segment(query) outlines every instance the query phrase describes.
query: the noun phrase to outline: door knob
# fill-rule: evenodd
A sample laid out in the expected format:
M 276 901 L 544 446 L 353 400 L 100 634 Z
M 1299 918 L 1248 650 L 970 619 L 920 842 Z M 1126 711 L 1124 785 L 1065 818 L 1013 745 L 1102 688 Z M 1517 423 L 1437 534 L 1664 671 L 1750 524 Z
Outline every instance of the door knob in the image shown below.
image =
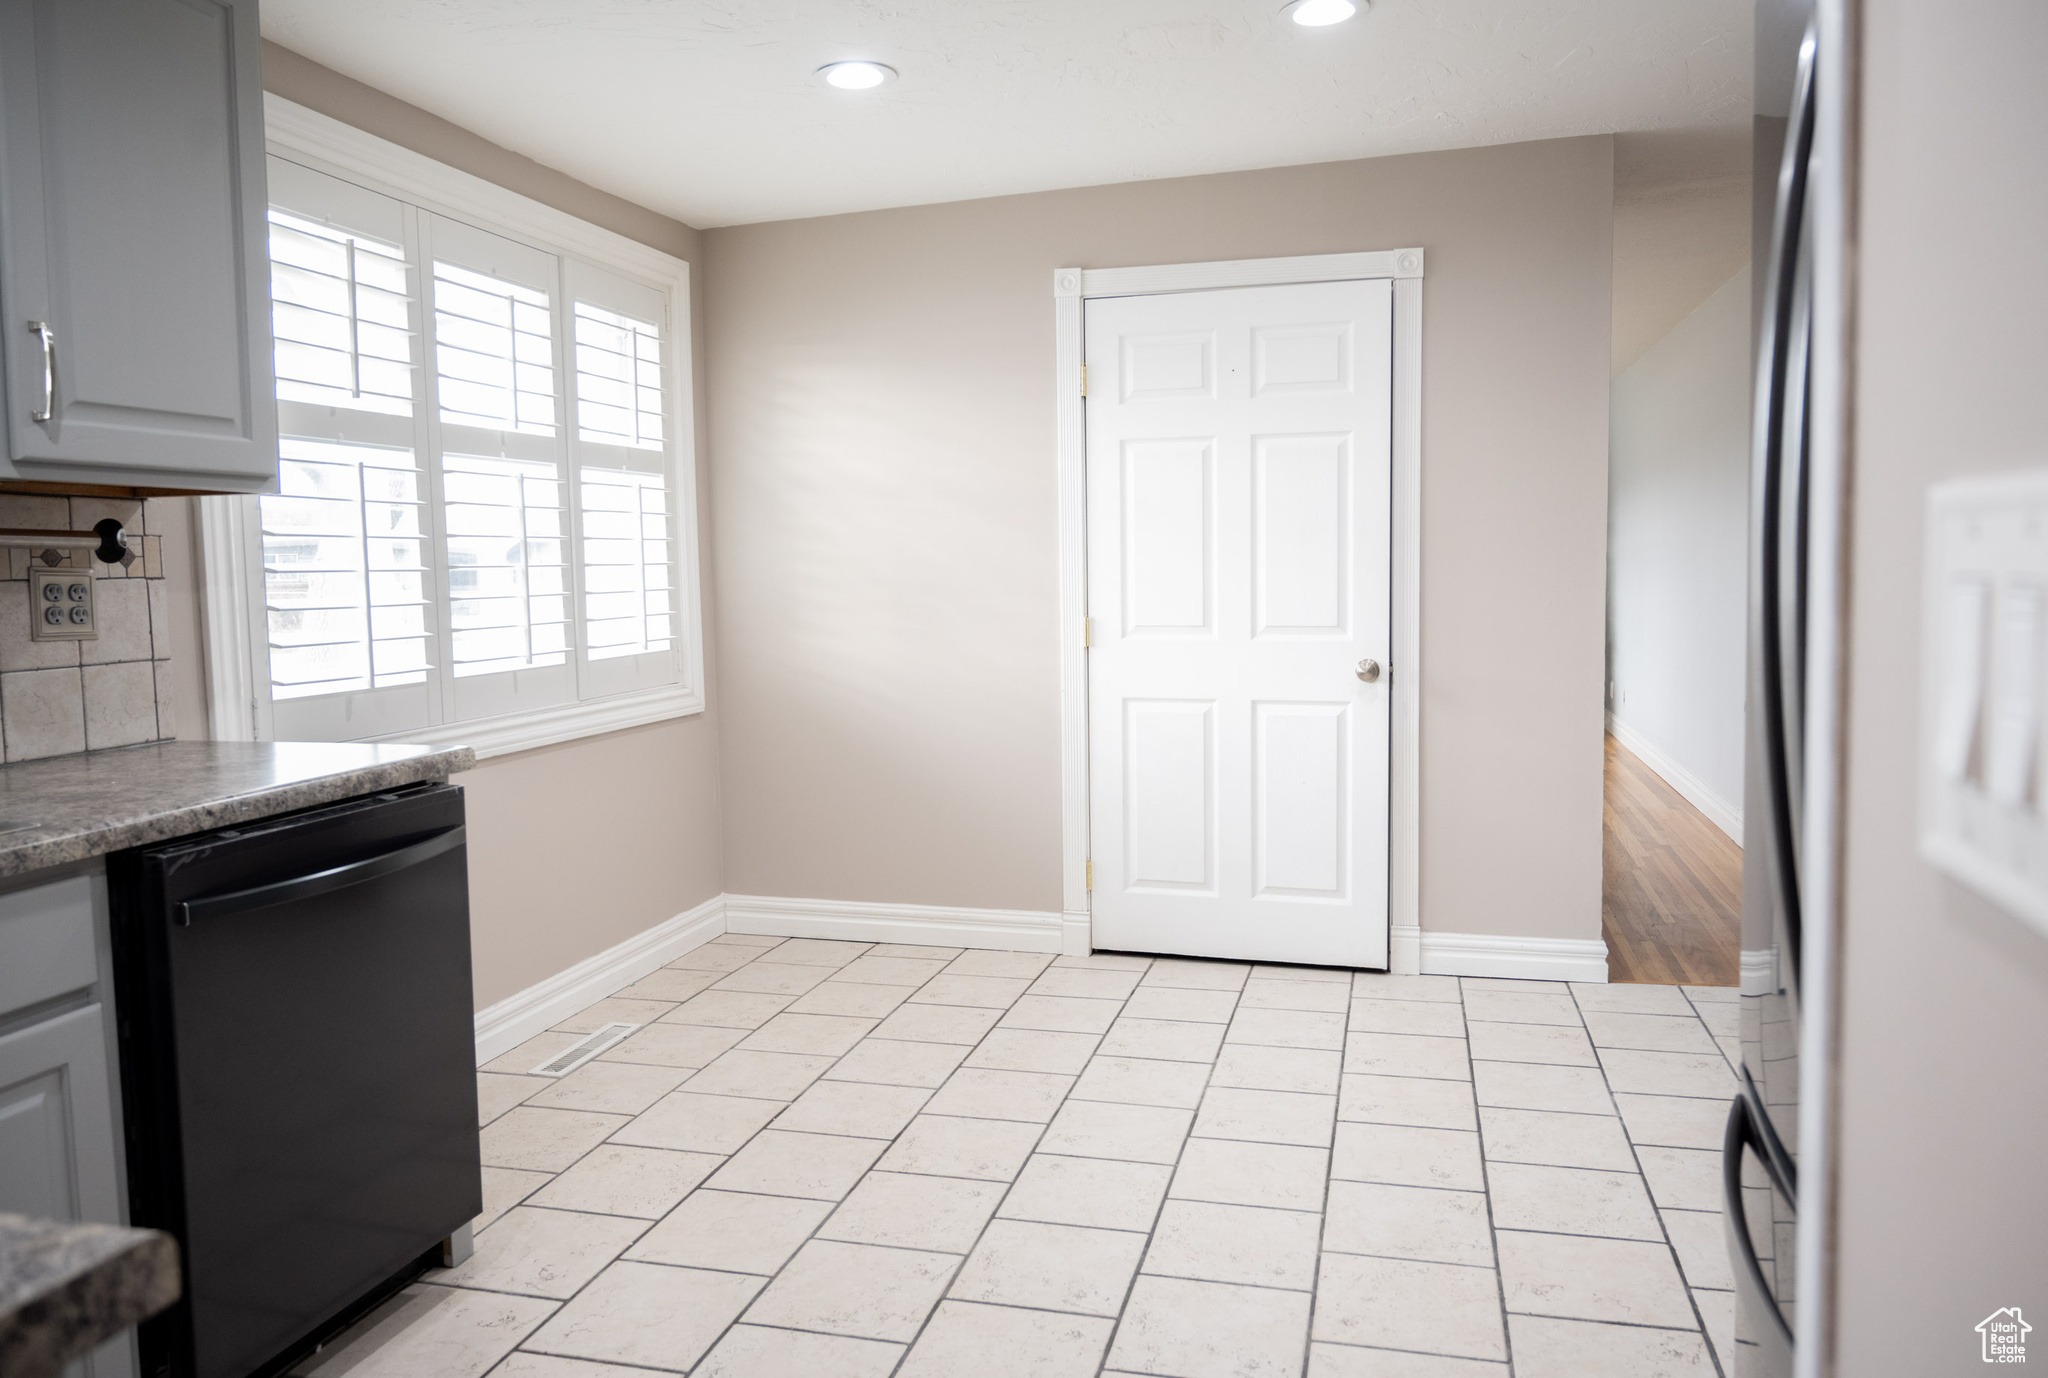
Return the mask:
M 1369 658 L 1358 661 L 1356 675 L 1361 681 L 1372 683 L 1381 679 L 1382 667 L 1378 661 Z

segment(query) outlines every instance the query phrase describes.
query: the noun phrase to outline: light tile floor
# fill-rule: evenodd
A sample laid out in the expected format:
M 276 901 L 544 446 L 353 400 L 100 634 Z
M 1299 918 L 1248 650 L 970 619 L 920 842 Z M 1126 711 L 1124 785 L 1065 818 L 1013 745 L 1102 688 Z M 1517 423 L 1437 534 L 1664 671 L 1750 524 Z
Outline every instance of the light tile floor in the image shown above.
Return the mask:
M 1734 990 L 1423 977 L 1102 955 L 1086 958 L 735 936 L 720 938 L 493 1062 L 479 1074 L 486 1206 L 470 1262 L 429 1275 L 299 1370 L 326 1378 L 621 1378 L 646 1369 L 719 1378 L 920 1378 L 1144 1374 L 1196 1378 L 1649 1378 L 1726 1373 L 1733 1282 L 1721 1243 L 1718 1150 L 1736 1048 Z M 526 1073 L 609 1019 L 644 1025 L 609 1054 L 558 1080 Z

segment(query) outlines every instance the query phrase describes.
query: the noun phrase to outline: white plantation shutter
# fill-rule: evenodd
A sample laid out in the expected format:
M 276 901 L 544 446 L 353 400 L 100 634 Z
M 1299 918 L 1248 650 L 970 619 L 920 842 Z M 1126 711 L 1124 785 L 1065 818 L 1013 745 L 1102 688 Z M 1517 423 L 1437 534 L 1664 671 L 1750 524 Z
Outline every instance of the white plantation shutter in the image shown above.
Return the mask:
M 410 415 L 413 403 L 412 344 L 409 285 L 403 247 L 316 224 L 273 208 L 269 215 L 276 373 L 279 399 Z
M 278 736 L 319 738 L 403 730 L 431 721 L 436 619 L 429 594 L 429 527 L 415 427 L 419 305 L 405 208 L 399 202 L 274 157 L 270 160 L 272 285 L 280 423 L 279 493 L 257 499 L 268 670 Z
M 451 423 L 552 436 L 556 427 L 552 313 L 546 292 L 438 261 L 434 265 L 436 364 L 442 421 Z
M 580 439 L 587 441 L 660 449 L 664 438 L 661 332 L 658 323 L 641 320 L 579 300 L 574 303 L 576 387 Z
M 260 499 L 272 690 L 279 699 L 425 682 L 430 657 L 418 468 L 410 451 L 286 438 L 281 440 L 280 495 Z
M 583 545 L 588 656 L 594 660 L 672 649 L 675 635 L 671 572 L 673 561 L 667 486 L 663 475 L 585 467 L 581 470 Z
M 402 203 L 275 157 L 269 159 L 272 316 L 279 401 L 411 416 L 416 394 L 416 291 L 407 248 L 406 213 Z
M 694 583 L 684 584 L 685 539 L 675 485 L 678 368 L 667 290 L 274 156 L 270 221 L 281 450 L 279 493 L 249 501 L 245 541 L 261 558 L 259 658 L 271 735 L 281 739 L 407 738 L 466 723 L 492 724 L 679 687 L 695 644 Z
M 445 454 L 442 460 L 454 675 L 461 676 L 565 664 L 569 641 L 562 486 L 556 464 Z
M 677 680 L 681 672 L 676 586 L 678 549 L 666 403 L 668 305 L 665 294 L 573 259 L 565 265 L 564 280 L 575 322 L 573 395 L 578 468 L 584 656 L 581 681 L 585 695 L 616 693 Z
M 444 592 L 450 604 L 448 713 L 453 720 L 488 717 L 570 701 L 578 696 L 568 614 L 566 440 L 558 431 L 557 295 L 561 269 L 558 256 L 445 217 L 424 216 L 431 255 L 435 335 L 430 373 L 435 391 L 445 559 Z

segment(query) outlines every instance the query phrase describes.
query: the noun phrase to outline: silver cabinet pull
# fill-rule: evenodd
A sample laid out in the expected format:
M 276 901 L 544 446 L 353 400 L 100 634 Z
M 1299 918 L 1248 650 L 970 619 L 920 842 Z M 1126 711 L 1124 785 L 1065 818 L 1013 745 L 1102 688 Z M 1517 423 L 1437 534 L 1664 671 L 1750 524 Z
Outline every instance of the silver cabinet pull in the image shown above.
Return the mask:
M 31 420 L 40 424 L 51 420 L 54 406 L 55 340 L 53 328 L 45 321 L 28 321 L 28 329 L 40 337 L 43 353 L 43 403 L 41 408 L 31 412 Z
M 1361 681 L 1372 683 L 1381 679 L 1382 667 L 1378 661 L 1369 658 L 1360 660 L 1357 667 L 1357 676 Z

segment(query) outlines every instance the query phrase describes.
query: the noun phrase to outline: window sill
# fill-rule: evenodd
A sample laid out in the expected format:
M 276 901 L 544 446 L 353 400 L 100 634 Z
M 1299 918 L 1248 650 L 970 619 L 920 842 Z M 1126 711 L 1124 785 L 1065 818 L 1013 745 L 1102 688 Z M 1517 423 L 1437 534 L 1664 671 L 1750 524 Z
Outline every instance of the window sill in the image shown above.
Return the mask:
M 682 685 L 673 686 L 462 723 L 416 729 L 365 739 L 370 742 L 419 744 L 439 748 L 460 745 L 473 748 L 478 761 L 703 712 L 705 705 L 701 694 Z

